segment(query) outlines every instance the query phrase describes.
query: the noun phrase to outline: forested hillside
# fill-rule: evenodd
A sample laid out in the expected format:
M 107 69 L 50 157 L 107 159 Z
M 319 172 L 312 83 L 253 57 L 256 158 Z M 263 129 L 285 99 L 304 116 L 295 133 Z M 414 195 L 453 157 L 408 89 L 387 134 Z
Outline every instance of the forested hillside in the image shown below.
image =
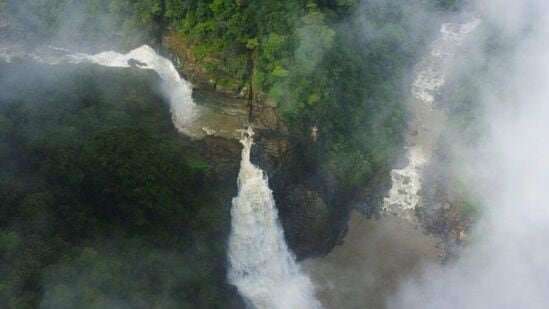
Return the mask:
M 46 38 L 87 45 L 95 41 L 110 41 L 130 47 L 146 42 L 159 43 L 162 32 L 173 31 L 188 44 L 199 63 L 217 84 L 236 91 L 247 90 L 257 106 L 268 100 L 276 102 L 279 113 L 293 132 L 308 139 L 312 126 L 317 126 L 320 134 L 321 156 L 341 180 L 351 182 L 366 179 L 393 157 L 400 138 L 404 120 L 402 105 L 406 91 L 407 78 L 416 56 L 429 37 L 434 15 L 438 9 L 454 9 L 457 5 L 455 0 L 380 1 L 376 0 L 299 0 L 262 1 L 250 0 L 142 0 L 138 1 L 120 0 L 115 1 L 95 0 L 81 1 L 57 0 L 40 3 L 33 1 L 4 1 L 0 10 L 22 35 L 38 40 Z M 422 15 L 418 11 L 430 12 Z
M 33 308 L 40 304 L 46 308 L 152 308 L 203 308 L 220 306 L 228 302 L 224 282 L 225 247 L 229 224 L 227 203 L 211 188 L 215 183 L 208 165 L 189 159 L 160 96 L 151 89 L 159 82 L 154 73 L 144 73 L 136 69 L 104 69 L 93 66 L 47 66 L 22 64 L 0 66 L 0 158 L 4 164 L 0 172 L 0 308 Z
M 161 95 L 154 90 L 159 76 L 134 69 L 110 69 L 87 65 L 50 66 L 22 63 L 0 64 L 0 159 L 5 163 L 0 173 L 0 308 L 129 308 L 222 308 L 239 299 L 226 283 L 225 269 L 230 197 L 219 195 L 220 185 L 209 164 L 191 159 L 182 137 L 176 131 Z M 338 194 L 354 186 L 361 187 L 378 172 L 393 163 L 407 121 L 402 102 L 406 100 L 413 66 L 435 27 L 439 12 L 456 8 L 456 0 L 124 0 L 0 0 L 0 32 L 6 28 L 24 44 L 69 46 L 75 50 L 126 49 L 149 43 L 162 51 L 162 39 L 169 33 L 182 41 L 213 84 L 245 94 L 253 109 L 276 105 L 277 116 L 285 122 L 292 140 L 298 140 L 307 160 L 320 163 L 323 174 L 334 176 Z M 319 201 L 323 211 L 333 210 L 314 191 L 301 185 L 309 198 L 296 201 Z M 318 128 L 318 140 L 311 137 L 312 127 Z M 346 208 L 336 214 L 346 220 Z M 236 186 L 236 179 L 223 186 Z

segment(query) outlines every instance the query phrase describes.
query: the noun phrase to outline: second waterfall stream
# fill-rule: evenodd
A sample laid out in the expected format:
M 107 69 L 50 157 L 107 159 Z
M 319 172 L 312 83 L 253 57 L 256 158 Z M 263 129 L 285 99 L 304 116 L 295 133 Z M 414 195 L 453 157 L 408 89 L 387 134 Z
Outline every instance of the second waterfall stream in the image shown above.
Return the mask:
M 272 193 L 268 185 L 268 179 L 262 170 L 250 162 L 250 153 L 253 142 L 253 132 L 250 128 L 242 133 L 242 137 L 240 141 L 243 145 L 241 165 L 238 180 L 238 196 L 233 199 L 231 212 L 232 222 L 228 255 L 229 263 L 228 278 L 230 283 L 236 286 L 250 307 L 255 308 L 275 309 L 290 308 L 321 308 L 320 304 L 314 297 L 314 286 L 308 277 L 302 273 L 293 255 L 288 249 L 278 217 L 278 213 Z
M 439 93 L 446 81 L 448 68 L 453 64 L 454 57 L 463 43 L 482 21 L 477 17 L 462 17 L 463 21 L 455 23 L 445 23 L 441 25 L 439 38 L 432 42 L 428 54 L 418 63 L 415 81 L 412 86 L 412 97 L 408 103 L 408 110 L 414 117 L 410 123 L 406 138 L 407 150 L 406 157 L 409 161 L 403 169 L 395 169 L 391 171 L 391 188 L 388 196 L 383 200 L 382 211 L 387 214 L 393 215 L 415 222 L 415 209 L 423 202 L 420 193 L 422 186 L 422 176 L 424 168 L 431 158 L 431 154 L 437 143 L 445 125 L 445 113 L 438 99 Z

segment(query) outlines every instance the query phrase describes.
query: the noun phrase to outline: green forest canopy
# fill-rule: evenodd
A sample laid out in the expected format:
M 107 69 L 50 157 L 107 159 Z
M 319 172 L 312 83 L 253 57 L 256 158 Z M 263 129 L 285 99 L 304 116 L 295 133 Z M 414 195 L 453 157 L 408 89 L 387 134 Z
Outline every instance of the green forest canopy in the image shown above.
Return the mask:
M 185 149 L 172 125 L 168 109 L 152 87 L 158 83 L 158 77 L 152 72 L 145 73 L 137 69 L 109 69 L 93 66 L 58 66 L 15 64 L 0 64 L 0 160 L 5 163 L 0 173 L 0 308 L 36 308 L 40 303 L 46 308 L 115 308 L 119 306 L 142 308 L 162 307 L 167 308 L 212 308 L 225 303 L 224 269 L 226 238 L 230 222 L 227 205 L 211 188 L 212 178 L 207 164 L 197 164 L 186 159 Z
M 150 88 L 156 76 L 131 70 L 100 69 L 92 66 L 82 69 L 3 64 L 0 70 L 0 158 L 10 164 L 0 172 L 0 307 L 32 308 L 41 303 L 47 307 L 117 306 L 130 304 L 135 307 L 221 307 L 229 298 L 224 282 L 225 237 L 228 231 L 228 213 L 215 193 L 208 190 L 211 179 L 207 165 L 189 162 L 162 101 Z M 256 87 L 257 99 L 269 98 L 278 102 L 278 110 L 292 131 L 306 139 L 312 125 L 319 125 L 321 154 L 340 180 L 350 183 L 365 179 L 391 160 L 397 149 L 405 119 L 402 107 L 410 71 L 422 46 L 429 38 L 430 18 L 414 15 L 418 10 L 430 7 L 455 8 L 455 1 L 391 1 L 319 0 L 315 1 L 261 0 L 114 0 L 48 0 L 2 0 L 0 12 L 22 36 L 38 42 L 60 36 L 73 41 L 117 40 L 129 46 L 157 40 L 163 31 L 169 29 L 188 42 L 202 65 L 230 87 Z
M 399 0 L 395 1 L 357 0 L 141 0 L 93 0 L 79 1 L 69 0 L 31 1 L 4 0 L 1 10 L 20 32 L 39 38 L 55 36 L 74 41 L 112 40 L 133 46 L 159 38 L 164 30 L 170 29 L 190 44 L 201 65 L 215 77 L 217 83 L 225 87 L 237 89 L 254 86 L 257 101 L 268 98 L 279 103 L 279 112 L 294 133 L 307 137 L 311 126 L 318 125 L 321 137 L 321 155 L 339 178 L 348 182 L 352 182 L 367 178 L 393 158 L 404 126 L 402 103 L 407 94 L 406 87 L 408 74 L 418 52 L 429 37 L 433 13 L 438 9 L 456 9 L 457 0 Z

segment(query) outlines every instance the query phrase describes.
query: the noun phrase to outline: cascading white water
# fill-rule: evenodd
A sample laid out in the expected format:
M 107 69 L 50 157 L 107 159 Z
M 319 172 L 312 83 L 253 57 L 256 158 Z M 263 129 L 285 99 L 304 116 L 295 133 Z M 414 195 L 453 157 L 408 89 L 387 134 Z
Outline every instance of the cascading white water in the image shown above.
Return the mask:
M 415 221 L 414 209 L 420 204 L 421 200 L 419 193 L 421 189 L 421 179 L 424 166 L 429 160 L 433 149 L 444 126 L 445 113 L 436 105 L 436 94 L 445 83 L 445 74 L 448 67 L 459 46 L 461 46 L 468 34 L 474 30 L 481 21 L 477 18 L 473 18 L 466 23 L 449 23 L 443 24 L 440 30 L 440 38 L 432 43 L 430 52 L 425 59 L 419 63 L 415 80 L 412 89 L 413 98 L 410 100 L 408 108 L 416 118 L 410 123 L 409 132 L 406 139 L 408 150 L 406 154 L 409 163 L 402 169 L 395 169 L 391 171 L 391 178 L 392 186 L 389 192 L 389 196 L 384 199 L 382 209 L 384 213 Z
M 253 144 L 253 132 L 251 128 L 243 132 L 241 141 L 243 145 L 241 166 L 238 178 L 239 195 L 233 199 L 231 212 L 232 222 L 228 254 L 229 264 L 228 278 L 230 283 L 236 286 L 241 294 L 252 307 L 270 309 L 295 309 L 320 308 L 320 304 L 314 297 L 314 286 L 308 277 L 302 273 L 299 266 L 286 244 L 272 193 L 268 185 L 268 180 L 262 170 L 252 164 L 250 160 L 250 151 Z
M 199 111 L 197 105 L 193 102 L 192 95 L 192 85 L 181 77 L 171 61 L 159 55 L 147 44 L 133 50 L 126 54 L 110 51 L 104 52 L 94 55 L 78 53 L 67 55 L 72 59 L 71 62 L 76 62 L 89 61 L 99 65 L 113 67 L 130 67 L 131 65 L 144 69 L 152 69 L 160 76 L 163 82 L 164 89 L 170 103 L 172 118 L 174 124 L 179 131 L 190 136 L 189 126 L 198 115 Z M 130 61 L 134 61 L 133 65 Z
M 125 54 L 112 51 L 101 52 L 95 55 L 75 52 L 68 49 L 51 46 L 47 47 L 39 47 L 33 50 L 28 50 L 23 46 L 15 44 L 0 44 L 0 61 L 10 62 L 14 59 L 27 59 L 41 64 L 56 65 L 70 63 L 76 64 L 86 62 L 94 63 L 98 65 L 112 67 L 133 67 L 153 70 L 161 77 L 163 92 L 170 104 L 170 109 L 174 126 L 182 133 L 192 138 L 199 139 L 209 135 L 213 135 L 231 139 L 238 139 L 239 135 L 236 130 L 242 127 L 242 123 L 247 121 L 247 108 L 240 104 L 230 106 L 222 100 L 214 103 L 215 109 L 203 105 L 195 104 L 192 96 L 193 92 L 192 85 L 180 76 L 172 62 L 156 53 L 151 47 L 144 45 Z
M 202 109 L 194 103 L 192 96 L 192 85 L 180 76 L 173 64 L 170 60 L 159 55 L 149 45 L 144 45 L 125 54 L 112 51 L 102 52 L 94 55 L 82 53 L 77 53 L 70 50 L 51 46 L 47 49 L 42 48 L 32 52 L 27 52 L 16 47 L 0 47 L 0 58 L 7 62 L 11 62 L 12 52 L 16 58 L 24 57 L 29 58 L 36 62 L 52 65 L 67 63 L 78 64 L 76 63 L 90 62 L 98 65 L 110 67 L 129 67 L 133 66 L 142 69 L 152 69 L 161 77 L 163 90 L 170 104 L 170 109 L 174 125 L 180 132 L 190 136 L 196 135 L 191 126 L 201 113 Z

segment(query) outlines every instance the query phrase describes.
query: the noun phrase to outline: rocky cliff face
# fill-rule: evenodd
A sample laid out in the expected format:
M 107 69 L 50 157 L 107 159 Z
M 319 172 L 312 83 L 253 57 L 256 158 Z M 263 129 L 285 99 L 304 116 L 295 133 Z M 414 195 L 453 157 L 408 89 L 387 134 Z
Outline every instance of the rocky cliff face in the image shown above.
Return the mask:
M 191 81 L 195 85 L 200 88 L 220 92 L 230 96 L 236 96 L 244 98 L 248 96 L 248 90 L 242 86 L 242 81 L 230 76 L 224 72 L 209 72 L 200 64 L 201 62 L 193 53 L 190 44 L 174 33 L 169 31 L 163 34 L 162 45 L 168 53 L 174 63 L 187 80 Z M 203 62 L 215 62 L 219 59 L 203 59 Z
M 323 167 L 314 143 L 308 138 L 299 137 L 290 133 L 276 112 L 277 103 L 264 98 L 254 103 L 251 109 L 248 100 L 235 100 L 247 96 L 242 90 L 220 88 L 215 86 L 214 78 L 201 67 L 184 41 L 169 33 L 164 38 L 164 46 L 169 56 L 184 76 L 190 80 L 201 91 L 215 91 L 226 96 L 230 103 L 230 112 L 222 105 L 229 105 L 221 100 L 214 102 L 199 102 L 228 115 L 248 113 L 249 123 L 242 122 L 242 126 L 250 124 L 256 129 L 255 142 L 252 152 L 252 161 L 264 170 L 269 178 L 270 187 L 273 191 L 288 244 L 295 254 L 300 258 L 322 254 L 329 252 L 344 234 L 350 206 L 350 191 L 340 187 Z M 236 139 L 228 137 L 220 137 L 213 134 L 199 141 L 192 142 L 192 150 L 199 157 L 212 165 L 226 187 L 229 196 L 236 196 L 236 181 L 239 167 L 241 146 Z
M 289 246 L 298 258 L 320 255 L 330 252 L 344 234 L 349 210 L 349 195 L 330 178 L 328 173 L 322 173 L 322 167 L 311 159 L 306 146 L 303 141 L 286 133 L 265 129 L 256 129 L 255 142 L 251 155 L 253 163 L 261 167 L 269 178 L 270 188 L 272 189 L 286 237 Z M 236 181 L 239 169 L 241 146 L 237 140 L 207 135 L 204 139 L 195 141 L 187 140 L 188 148 L 192 156 L 209 163 L 213 168 L 219 181 L 214 184 L 217 191 L 222 192 L 229 208 L 231 198 L 237 195 L 237 185 Z
M 467 201 L 464 192 L 461 192 L 455 178 L 448 166 L 451 166 L 451 161 L 450 146 L 442 140 L 438 143 L 434 152 L 430 163 L 426 166 L 424 178 L 425 182 L 424 186 L 420 193 L 424 201 L 422 206 L 416 210 L 416 214 L 422 227 L 426 233 L 438 237 L 444 246 L 445 258 L 445 262 L 457 257 L 457 250 L 467 238 L 476 215 L 476 208 Z
M 270 186 L 274 193 L 287 240 L 289 245 L 299 258 L 323 254 L 329 252 L 341 237 L 346 226 L 347 208 L 341 197 L 341 190 L 329 176 L 329 174 L 322 174 L 322 167 L 308 148 L 307 141 L 277 131 L 267 130 L 258 130 L 256 140 L 258 145 L 253 149 L 252 158 L 267 174 L 269 178 Z

